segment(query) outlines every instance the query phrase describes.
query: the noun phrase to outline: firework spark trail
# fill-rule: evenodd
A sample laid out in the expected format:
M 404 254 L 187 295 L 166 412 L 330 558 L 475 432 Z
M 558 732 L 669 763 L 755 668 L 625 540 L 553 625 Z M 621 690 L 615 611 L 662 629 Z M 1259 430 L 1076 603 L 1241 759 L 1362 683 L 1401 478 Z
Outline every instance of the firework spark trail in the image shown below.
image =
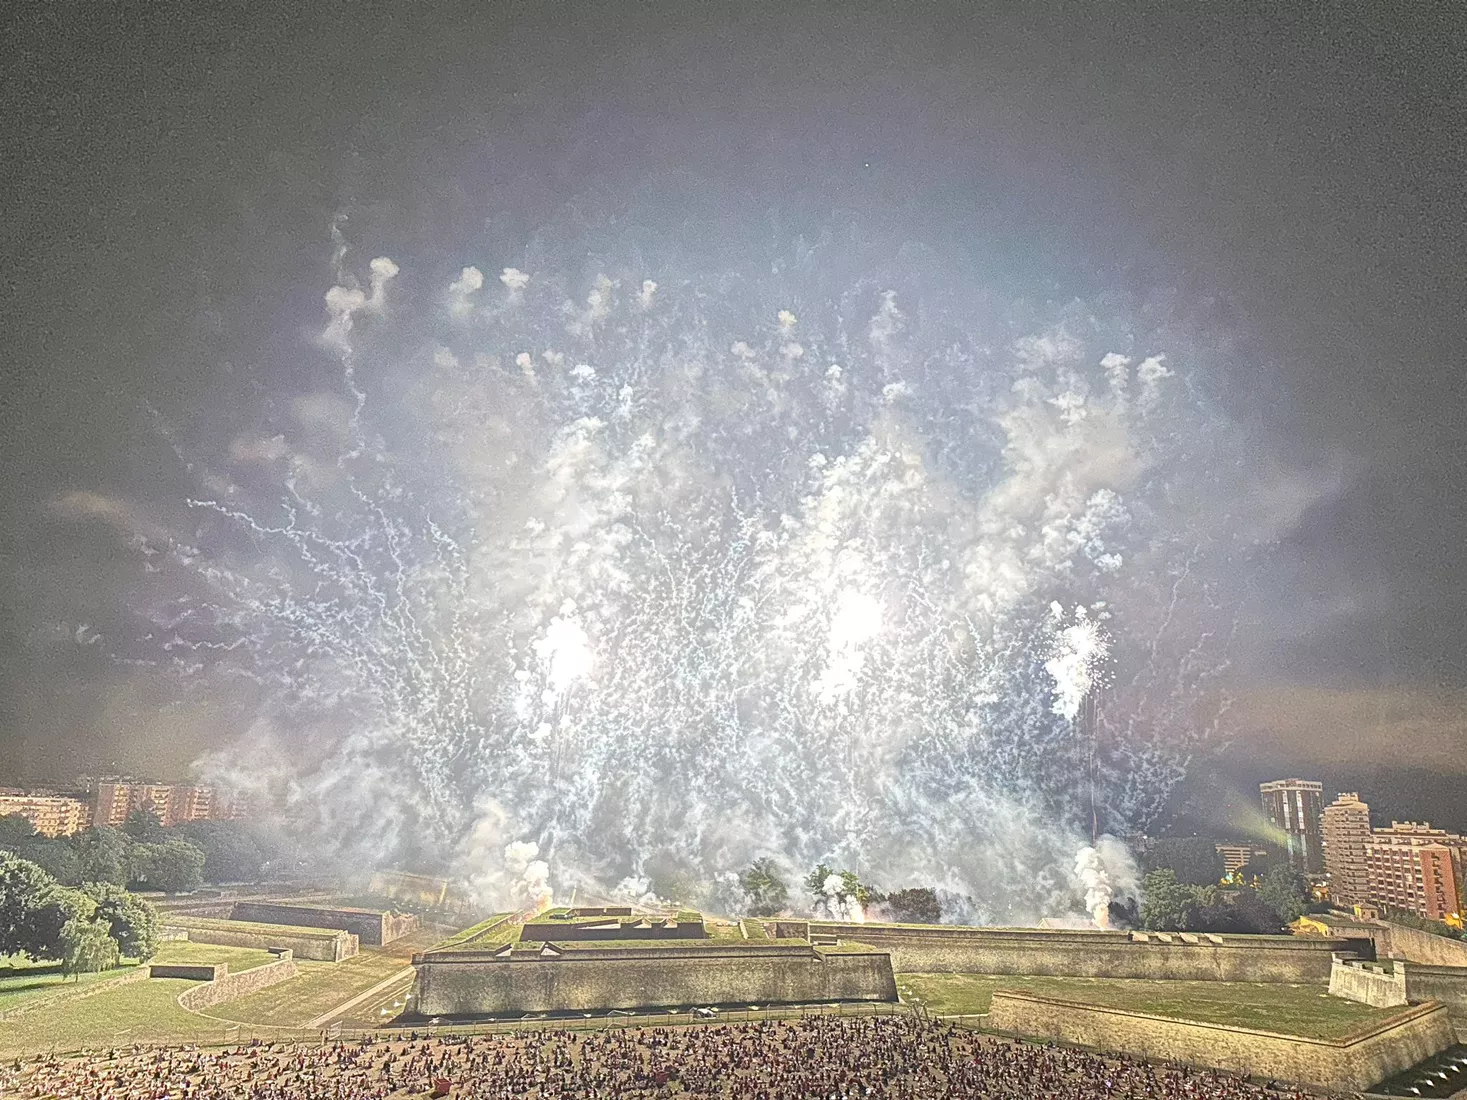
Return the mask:
M 1097 780 L 1112 825 L 1143 825 L 1197 748 L 1195 708 L 1222 662 L 1226 622 L 1205 582 L 1208 559 L 1165 497 L 1169 478 L 1201 478 L 1179 446 L 1198 429 L 1151 348 L 1138 367 L 1108 344 L 1125 327 L 1069 317 L 1036 334 L 954 336 L 952 326 L 918 326 L 897 294 L 850 290 L 831 305 L 736 307 L 667 280 L 601 278 L 574 294 L 552 275 L 507 268 L 497 282 L 466 266 L 440 296 L 442 315 L 401 319 L 388 308 L 398 265 L 377 260 L 365 292 L 346 276 L 329 296 L 324 345 L 340 358 L 346 425 L 330 462 L 292 444 L 253 448 L 251 488 L 208 474 L 190 505 L 220 528 L 211 551 L 172 548 L 177 598 L 147 609 L 157 631 L 182 639 L 168 660 L 208 674 L 244 671 L 268 689 L 263 719 L 284 751 L 310 744 L 286 791 L 359 858 L 438 860 L 500 896 L 540 894 L 542 862 L 556 891 L 627 883 L 681 900 L 715 904 L 732 871 L 771 854 L 795 880 L 821 859 L 850 867 L 885 888 L 934 884 L 962 916 L 1012 920 L 1078 904 L 1075 849 L 1088 832 L 1090 746 L 1073 731 L 1110 639 L 1112 665 L 1126 671 L 1109 691 Z M 377 334 L 405 325 L 425 352 L 407 397 L 383 404 L 379 383 L 403 367 L 386 359 Z

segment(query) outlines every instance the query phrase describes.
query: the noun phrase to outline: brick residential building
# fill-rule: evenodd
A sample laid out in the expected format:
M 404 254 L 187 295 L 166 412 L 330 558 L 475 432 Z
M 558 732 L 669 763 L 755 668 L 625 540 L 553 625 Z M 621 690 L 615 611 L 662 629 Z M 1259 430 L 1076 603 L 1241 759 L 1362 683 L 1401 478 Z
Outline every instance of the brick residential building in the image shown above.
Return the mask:
M 1369 902 L 1369 882 L 1367 855 L 1372 836 L 1368 803 L 1361 801 L 1357 792 L 1343 792 L 1322 811 L 1322 830 L 1325 866 L 1331 899 L 1344 906 Z
M 13 815 L 26 818 L 34 831 L 48 837 L 69 836 L 88 826 L 89 820 L 87 804 L 80 799 L 45 791 L 26 792 L 21 789 L 0 789 L 0 817 Z
M 212 787 L 195 785 L 154 783 L 111 777 L 94 782 L 93 817 L 97 824 L 120 828 L 132 813 L 139 809 L 150 808 L 164 827 L 192 821 L 239 819 L 245 815 L 246 804 L 237 796 L 232 798 Z
M 1430 827 L 1429 823 L 1393 822 L 1391 828 L 1374 831 L 1366 854 L 1370 903 L 1409 912 L 1428 919 L 1439 920 L 1461 910 L 1464 876 L 1467 871 L 1467 838 Z

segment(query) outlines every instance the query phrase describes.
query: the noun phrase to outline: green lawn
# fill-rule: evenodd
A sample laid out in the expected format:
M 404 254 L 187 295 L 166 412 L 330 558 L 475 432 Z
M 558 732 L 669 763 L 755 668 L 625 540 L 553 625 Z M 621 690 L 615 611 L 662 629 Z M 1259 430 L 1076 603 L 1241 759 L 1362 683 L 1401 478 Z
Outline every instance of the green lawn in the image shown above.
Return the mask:
M 64 996 L 130 972 L 131 968 L 79 975 L 74 978 L 62 976 L 60 963 L 37 962 L 20 957 L 0 957 L 0 1013 L 5 1013 L 22 1006 L 36 1003 L 58 996 Z
M 63 1051 L 135 1041 L 182 1041 L 218 1040 L 223 1037 L 222 1025 L 179 1008 L 174 998 L 194 983 L 179 979 L 152 979 L 117 987 L 86 998 L 60 998 L 0 1024 L 0 1056 L 54 1048 Z
M 243 1023 L 301 1026 L 409 966 L 408 960 L 400 955 L 365 949 L 356 956 L 338 963 L 297 961 L 298 977 L 209 1009 L 212 1015 Z
M 1005 989 L 1188 1020 L 1232 1025 L 1315 1038 L 1339 1038 L 1400 1013 L 1400 1009 L 1378 1009 L 1327 995 L 1324 986 L 1200 981 L 1162 981 L 955 974 L 898 974 L 897 982 L 902 1001 L 921 1004 L 940 1015 L 986 1014 L 994 989 Z
M 192 1041 L 222 1038 L 223 1024 L 187 1012 L 175 1003 L 179 993 L 196 983 L 181 979 L 150 979 L 121 985 L 86 995 L 94 985 L 136 972 L 132 965 L 120 969 L 82 976 L 80 982 L 48 980 L 27 990 L 25 972 L 44 968 L 30 967 L 10 971 L 10 976 L 0 979 L 0 1004 L 8 1010 L 28 998 L 27 1012 L 0 1022 L 0 1056 L 54 1048 L 65 1050 L 144 1040 Z M 267 951 L 171 941 L 162 945 L 153 963 L 226 963 L 236 972 L 274 961 Z
M 157 954 L 150 962 L 158 963 L 195 964 L 227 964 L 232 974 L 276 961 L 275 956 L 263 949 L 201 944 L 188 941 L 170 941 L 161 945 Z
M 121 968 L 69 977 L 62 976 L 59 963 L 36 962 L 17 957 L 0 959 L 0 1014 L 22 1007 L 30 1011 L 40 1004 L 56 1000 L 68 1000 L 98 984 L 114 980 L 133 972 L 136 964 L 129 961 Z M 267 951 L 195 944 L 184 941 L 173 941 L 162 944 L 158 953 L 150 962 L 192 964 L 227 963 L 231 971 L 236 972 L 275 961 Z
M 502 913 L 496 914 L 449 937 L 434 944 L 432 949 L 439 950 L 451 948 L 468 949 L 478 949 L 485 945 L 496 945 L 517 937 L 520 926 L 512 920 L 513 914 Z

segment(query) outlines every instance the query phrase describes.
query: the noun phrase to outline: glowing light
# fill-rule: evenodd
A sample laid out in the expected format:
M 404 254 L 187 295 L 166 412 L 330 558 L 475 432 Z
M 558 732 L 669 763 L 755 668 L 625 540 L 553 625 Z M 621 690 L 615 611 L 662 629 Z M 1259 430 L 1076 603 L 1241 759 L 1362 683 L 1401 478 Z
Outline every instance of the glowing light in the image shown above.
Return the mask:
M 950 328 L 874 286 L 833 298 L 774 285 L 763 299 L 718 313 L 701 287 L 634 276 L 576 281 L 505 266 L 495 288 L 477 265 L 405 304 L 392 297 L 398 266 L 385 258 L 328 291 L 323 342 L 342 363 L 337 387 L 281 403 L 281 422 L 220 447 L 222 471 L 189 456 L 197 532 L 170 533 L 124 502 L 73 497 L 57 507 L 110 526 L 141 548 L 137 610 L 150 625 L 122 656 L 173 668 L 187 684 L 249 677 L 263 702 L 252 736 L 216 765 L 281 789 L 292 811 L 361 860 L 411 850 L 455 867 L 486 896 L 529 909 L 579 887 L 700 903 L 729 888 L 729 872 L 768 855 L 795 881 L 826 859 L 888 889 L 931 884 L 958 917 L 1025 920 L 1075 904 L 1075 847 L 1088 832 L 1088 793 L 1076 790 L 1089 748 L 1073 725 L 1109 659 L 1128 670 L 1113 708 L 1127 719 L 1108 739 L 1125 768 L 1100 794 L 1113 820 L 1141 822 L 1163 802 L 1195 745 L 1189 719 L 1221 663 L 1201 558 L 1190 517 L 1169 511 L 1167 483 L 1192 469 L 1179 447 L 1208 438 L 1207 429 L 1159 431 L 1177 361 L 1113 353 L 1112 340 L 1135 342 L 1132 320 L 1054 323 L 1012 342 L 1010 318 L 958 336 L 969 315 L 954 309 Z M 384 404 L 376 377 L 404 371 L 414 400 Z M 859 903 L 825 885 L 819 903 L 861 920 Z

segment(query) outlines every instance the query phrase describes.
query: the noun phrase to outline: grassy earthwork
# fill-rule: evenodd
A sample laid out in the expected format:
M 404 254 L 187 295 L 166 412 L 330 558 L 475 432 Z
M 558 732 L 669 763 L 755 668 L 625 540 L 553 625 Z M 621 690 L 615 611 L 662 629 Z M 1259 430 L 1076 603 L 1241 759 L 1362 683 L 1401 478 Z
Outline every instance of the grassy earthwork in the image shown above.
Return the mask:
M 252 1025 L 272 1025 L 280 1027 L 303 1027 L 324 1014 L 384 981 L 409 969 L 411 953 L 428 949 L 436 941 L 433 933 L 421 932 L 396 941 L 383 948 L 366 948 L 354 957 L 335 963 L 297 960 L 298 977 L 209 1009 L 210 1014 L 226 1020 Z
M 0 980 L 0 1011 L 21 1010 L 0 1022 L 0 1056 L 45 1049 L 71 1050 L 81 1047 L 156 1040 L 194 1041 L 220 1038 L 222 1025 L 179 1008 L 175 997 L 194 982 L 180 979 L 151 979 L 118 981 L 137 975 L 137 964 L 61 981 L 58 970 L 50 965 L 12 968 Z M 226 964 L 235 972 L 274 961 L 268 951 L 177 942 L 164 943 L 152 963 Z M 26 975 L 43 970 L 39 978 Z
M 1328 995 L 1322 985 L 1193 981 L 1168 981 L 909 973 L 896 976 L 901 1000 L 924 1006 L 937 1015 L 966 1015 L 987 1013 L 994 989 L 1003 989 L 1186 1020 L 1251 1028 L 1310 1038 L 1337 1039 L 1398 1014 L 1401 1009 L 1379 1009 Z

